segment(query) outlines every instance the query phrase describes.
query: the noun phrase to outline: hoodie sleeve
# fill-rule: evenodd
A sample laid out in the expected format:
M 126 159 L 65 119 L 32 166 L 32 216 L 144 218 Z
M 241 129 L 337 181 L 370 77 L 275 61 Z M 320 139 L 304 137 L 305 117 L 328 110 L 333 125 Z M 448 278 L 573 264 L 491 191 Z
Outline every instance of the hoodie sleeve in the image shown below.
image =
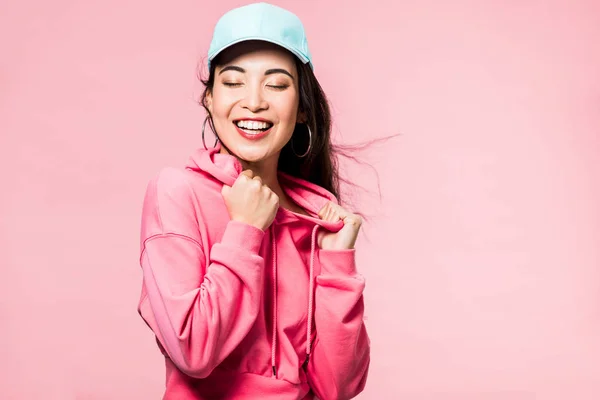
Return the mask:
M 262 272 L 265 263 L 259 253 L 264 231 L 249 225 L 234 221 L 228 222 L 220 243 L 215 243 L 210 250 L 201 246 L 200 225 L 208 222 L 199 219 L 194 204 L 194 196 L 184 171 L 165 169 L 148 184 L 143 204 L 140 264 L 143 272 L 142 297 L 137 311 L 154 333 L 162 349 L 181 371 L 193 377 L 204 378 L 234 350 L 250 330 L 258 313 L 262 289 Z M 205 251 L 210 251 L 210 262 L 206 265 Z
M 307 370 L 309 381 L 314 392 L 322 400 L 330 400 L 334 399 L 347 400 L 356 396 L 365 388 L 370 362 L 370 342 L 363 319 L 364 313 L 363 293 L 365 285 L 364 278 L 357 273 L 355 261 L 355 250 L 326 250 L 320 249 L 318 253 L 321 270 L 320 275 L 316 277 L 315 301 L 315 317 L 316 333 L 313 350 L 309 360 Z

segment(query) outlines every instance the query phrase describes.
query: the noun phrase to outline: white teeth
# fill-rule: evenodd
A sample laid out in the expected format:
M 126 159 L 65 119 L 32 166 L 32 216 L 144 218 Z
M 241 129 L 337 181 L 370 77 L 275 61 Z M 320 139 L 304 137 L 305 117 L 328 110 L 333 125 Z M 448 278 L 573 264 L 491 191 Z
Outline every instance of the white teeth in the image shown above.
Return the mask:
M 236 123 L 238 127 L 252 130 L 267 129 L 270 125 L 270 124 L 266 122 L 252 121 L 245 120 L 241 120 Z

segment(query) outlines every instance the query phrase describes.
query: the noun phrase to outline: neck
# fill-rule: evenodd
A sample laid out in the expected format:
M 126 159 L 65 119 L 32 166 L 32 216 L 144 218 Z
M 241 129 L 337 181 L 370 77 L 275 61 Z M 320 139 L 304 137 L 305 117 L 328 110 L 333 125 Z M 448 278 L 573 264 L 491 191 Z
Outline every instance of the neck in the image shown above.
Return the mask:
M 243 170 L 251 170 L 255 176 L 260 176 L 263 184 L 270 188 L 280 199 L 284 199 L 285 195 L 279 184 L 278 177 L 278 163 L 279 153 L 275 154 L 268 158 L 257 162 L 251 162 L 241 159 L 230 152 L 222 145 L 220 152 L 226 154 L 232 155 L 238 159 L 242 165 Z
M 280 195 L 281 190 L 278 179 L 277 170 L 277 164 L 278 160 L 276 156 L 268 159 L 257 162 L 249 162 L 244 160 L 240 160 L 244 170 L 251 170 L 255 176 L 260 176 L 264 184 L 277 194 Z

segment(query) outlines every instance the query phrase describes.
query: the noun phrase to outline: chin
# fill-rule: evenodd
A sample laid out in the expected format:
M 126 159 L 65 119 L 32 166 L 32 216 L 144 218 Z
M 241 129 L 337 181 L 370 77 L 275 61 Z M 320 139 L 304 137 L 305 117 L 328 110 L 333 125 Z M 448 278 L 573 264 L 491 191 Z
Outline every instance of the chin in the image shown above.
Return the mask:
M 230 147 L 226 145 L 231 151 L 235 156 L 244 161 L 254 163 L 259 162 L 268 158 L 272 155 L 268 151 L 260 146 L 242 146 L 244 147 L 236 146 L 232 146 Z

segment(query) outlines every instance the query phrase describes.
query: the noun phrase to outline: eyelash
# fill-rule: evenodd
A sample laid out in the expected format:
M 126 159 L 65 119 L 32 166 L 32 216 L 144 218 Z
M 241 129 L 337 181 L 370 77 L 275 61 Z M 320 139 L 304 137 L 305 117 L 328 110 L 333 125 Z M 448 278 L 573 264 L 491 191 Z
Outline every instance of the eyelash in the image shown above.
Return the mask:
M 287 86 L 289 85 L 266 85 L 269 87 L 278 90 L 283 90 L 289 87 Z M 242 85 L 241 83 L 237 83 L 225 82 L 223 84 L 228 87 L 238 87 Z

